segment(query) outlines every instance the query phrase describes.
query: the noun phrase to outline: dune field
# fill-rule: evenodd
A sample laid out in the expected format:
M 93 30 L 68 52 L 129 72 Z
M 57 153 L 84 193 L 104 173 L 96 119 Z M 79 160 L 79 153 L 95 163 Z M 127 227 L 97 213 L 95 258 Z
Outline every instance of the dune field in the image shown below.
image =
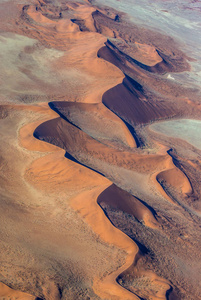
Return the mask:
M 125 13 L 105 5 L 105 1 L 93 0 L 74 1 L 62 0 L 0 0 L 0 7 L 0 215 L 1 240 L 0 247 L 0 299 L 5 300 L 169 300 L 201 300 L 201 225 L 201 149 L 200 145 L 201 93 L 198 83 L 181 83 L 178 79 L 189 78 L 196 60 L 180 40 L 158 29 L 136 23 Z

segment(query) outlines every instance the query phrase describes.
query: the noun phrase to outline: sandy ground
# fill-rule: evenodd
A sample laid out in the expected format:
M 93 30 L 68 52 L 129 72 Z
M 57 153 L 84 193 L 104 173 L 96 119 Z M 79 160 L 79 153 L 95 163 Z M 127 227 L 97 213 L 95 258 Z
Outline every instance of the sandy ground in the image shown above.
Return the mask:
M 168 138 L 149 129 L 149 123 L 172 118 L 201 118 L 199 89 L 184 86 L 167 79 L 166 73 L 181 73 L 190 70 L 189 57 L 172 38 L 131 24 L 120 13 L 108 8 L 98 8 L 89 1 L 77 2 L 65 1 L 12 1 L 1 2 L 0 23 L 0 70 L 1 93 L 0 100 L 0 214 L 1 239 L 0 250 L 0 299 L 41 299 L 45 300 L 104 299 L 142 299 L 151 300 L 200 299 L 200 203 L 201 151 L 188 143 L 175 138 Z

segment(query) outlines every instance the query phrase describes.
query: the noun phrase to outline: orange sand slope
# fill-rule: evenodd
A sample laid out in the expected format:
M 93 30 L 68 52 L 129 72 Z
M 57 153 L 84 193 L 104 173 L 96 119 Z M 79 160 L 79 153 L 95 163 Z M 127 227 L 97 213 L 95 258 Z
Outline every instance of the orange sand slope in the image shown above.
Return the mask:
M 8 287 L 2 283 L 0 283 L 0 297 L 3 299 L 7 299 L 24 300 L 34 300 L 35 298 L 35 297 L 25 293 L 18 291 L 12 289 Z

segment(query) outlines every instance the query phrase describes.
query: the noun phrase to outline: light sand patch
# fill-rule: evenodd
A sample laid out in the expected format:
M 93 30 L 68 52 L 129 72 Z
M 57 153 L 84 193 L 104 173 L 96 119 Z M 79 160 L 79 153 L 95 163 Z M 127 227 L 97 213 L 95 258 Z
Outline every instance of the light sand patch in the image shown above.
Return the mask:
M 59 71 L 56 66 L 53 69 L 53 64 L 61 58 L 65 52 L 54 49 L 48 49 L 39 44 L 36 40 L 20 35 L 8 34 L 4 34 L 0 36 L 1 61 L 0 65 L 1 69 L 1 75 L 0 79 L 1 87 L 1 94 L 8 100 L 13 97 L 16 99 L 16 95 L 26 100 L 26 95 L 34 97 L 39 95 L 43 96 L 47 94 L 64 94 L 64 90 L 70 89 L 73 90 L 79 88 L 80 82 L 87 83 L 87 78 L 76 69 L 72 67 L 62 71 Z

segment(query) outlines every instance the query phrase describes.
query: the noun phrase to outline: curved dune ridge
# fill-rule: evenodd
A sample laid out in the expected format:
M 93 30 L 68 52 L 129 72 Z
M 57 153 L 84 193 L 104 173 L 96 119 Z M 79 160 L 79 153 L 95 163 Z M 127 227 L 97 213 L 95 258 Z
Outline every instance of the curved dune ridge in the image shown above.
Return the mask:
M 0 177 L 5 190 L 0 191 L 4 202 L 0 202 L 0 207 L 5 213 L 3 220 L 2 265 L 0 269 L 0 296 L 18 299 L 144 299 L 149 300 L 200 299 L 199 265 L 200 251 L 199 208 L 199 185 L 195 179 L 200 173 L 196 161 L 201 160 L 199 151 L 195 152 L 190 148 L 182 149 L 177 143 L 170 151 L 172 140 L 165 141 L 147 129 L 147 124 L 163 119 L 196 116 L 200 118 L 199 89 L 182 86 L 168 79 L 166 73 L 190 71 L 189 58 L 171 38 L 127 22 L 124 16 L 112 9 L 96 7 L 92 1 L 77 2 L 40 0 L 14 7 L 18 15 L 11 17 L 9 43 L 16 39 L 18 45 L 15 49 L 19 59 L 16 63 L 20 78 L 13 87 L 10 81 L 3 86 L 2 98 L 7 103 L 1 106 L 0 121 L 2 125 L 2 151 Z M 23 78 L 29 85 L 25 92 L 22 87 Z M 15 104 L 7 104 L 11 96 Z M 22 34 L 28 39 L 19 38 Z
M 153 172 L 151 168 L 157 169 L 157 166 L 171 170 L 168 172 L 175 172 L 180 174 L 180 184 L 188 187 L 181 192 L 185 193 L 190 192 L 189 183 L 183 173 L 176 169 L 170 157 L 169 158 L 164 155 L 147 156 L 147 163 L 146 160 L 146 156 L 140 157 L 139 154 L 129 154 L 125 152 L 116 152 L 110 148 L 110 154 L 114 152 L 113 157 L 116 153 L 116 157 L 111 161 L 107 153 L 107 146 L 100 144 L 98 146 L 97 142 L 89 137 L 80 130 L 61 118 L 58 118 L 42 124 L 35 130 L 34 135 L 38 138 L 54 144 L 61 147 L 71 154 L 78 161 L 85 165 L 89 166 L 93 169 L 103 173 L 102 164 L 94 164 L 96 160 L 96 157 L 103 162 L 109 160 L 110 165 L 114 163 L 118 165 L 119 159 L 121 164 L 121 156 L 123 155 L 125 164 L 127 165 L 126 160 L 127 156 L 131 164 L 128 168 L 137 168 L 138 174 L 141 173 Z M 80 202 L 76 205 L 72 204 L 75 209 L 79 211 L 92 227 L 100 236 L 104 240 L 111 243 L 120 247 L 120 244 L 115 242 L 116 238 L 118 239 L 114 233 L 108 233 L 108 229 L 106 229 L 103 221 L 98 219 L 97 213 L 95 214 L 92 209 L 92 204 L 83 206 L 81 199 L 83 199 L 83 193 L 75 200 Z M 125 208 L 119 207 L 123 211 L 133 214 L 136 219 L 143 221 L 145 225 L 155 229 L 158 228 L 157 223 L 150 211 L 139 202 L 133 201 L 134 213 L 131 207 L 126 205 L 126 196 L 124 195 L 120 200 Z M 110 293 L 120 297 L 126 297 L 129 299 L 133 297 L 126 294 L 128 293 L 121 291 L 116 287 L 114 290 L 108 283 L 112 284 L 111 277 L 114 282 L 118 275 L 122 271 L 126 270 L 131 264 L 135 251 L 127 250 L 128 253 L 131 253 L 131 258 L 128 257 L 128 262 L 110 277 L 104 279 L 106 286 L 101 284 L 98 294 L 102 290 L 106 291 L 110 289 Z M 155 172 L 155 181 L 160 179 L 166 171 L 158 172 Z M 170 287 L 166 282 L 165 287 L 167 287 L 164 292 L 161 292 L 163 296 Z M 174 204 L 174 202 L 164 192 L 164 197 Z M 91 154 L 93 157 L 93 164 L 91 165 L 89 161 Z M 125 246 L 126 242 L 123 240 L 121 248 L 126 249 Z M 118 205 L 117 195 L 115 195 L 115 206 Z M 82 149 L 82 153 L 80 153 L 80 145 L 86 145 Z M 91 196 L 88 195 L 84 197 L 91 200 Z M 91 201 L 93 201 L 98 196 L 94 196 Z M 160 297 L 155 295 L 155 299 L 160 299 Z M 175 183 L 177 189 L 180 186 Z M 106 231 L 109 237 L 105 237 Z M 90 207 L 90 212 L 88 212 L 88 207 Z M 105 295 L 102 291 L 100 295 Z M 145 174 L 144 181 L 147 179 Z M 162 162 L 164 159 L 164 167 Z M 156 165 L 156 162 L 161 162 Z M 128 194 L 128 197 L 133 197 Z M 136 182 L 137 178 L 134 177 Z
M 105 186 L 111 183 L 107 179 L 99 175 L 80 165 L 65 158 L 65 152 L 49 144 L 43 149 L 39 147 L 45 143 L 40 141 L 36 144 L 33 143 L 33 149 L 30 148 L 31 142 L 27 143 L 27 138 L 33 139 L 33 135 L 27 136 L 27 124 L 20 131 L 20 144 L 29 152 L 23 152 L 23 160 L 27 160 L 27 154 L 29 158 L 28 163 L 32 162 L 25 172 L 23 179 L 25 178 L 27 183 L 32 185 L 35 189 L 30 193 L 31 199 L 31 207 L 25 214 L 18 212 L 19 217 L 21 221 L 17 219 L 18 225 L 16 224 L 15 230 L 11 235 L 15 241 L 15 233 L 19 234 L 18 227 L 21 227 L 20 239 L 26 236 L 26 230 L 28 230 L 28 238 L 31 235 L 33 242 L 31 253 L 35 253 L 34 257 L 25 251 L 24 255 L 28 260 L 28 271 L 25 267 L 25 276 L 27 276 L 28 286 L 24 274 L 24 270 L 18 270 L 18 264 L 12 263 L 11 270 L 5 266 L 1 269 L 5 277 L 1 280 L 8 283 L 10 279 L 12 287 L 18 286 L 29 291 L 32 286 L 32 294 L 39 296 L 44 299 L 60 299 L 59 293 L 59 286 L 63 289 L 62 295 L 65 297 L 65 292 L 63 287 L 72 275 L 66 271 L 70 268 L 71 272 L 76 272 L 80 275 L 74 264 L 79 260 L 80 265 L 83 265 L 83 259 L 88 262 L 89 274 L 83 276 L 91 278 L 91 274 L 98 277 L 99 272 L 106 272 L 101 266 L 96 266 L 97 271 L 93 271 L 93 265 L 97 262 L 98 258 L 105 257 L 102 264 L 107 265 L 106 269 L 111 264 L 108 260 L 111 254 L 116 250 L 113 248 L 111 253 L 105 253 L 104 246 L 99 247 L 100 251 L 96 249 L 96 242 L 92 242 L 88 231 L 83 239 L 83 229 L 84 233 L 88 229 L 81 222 L 81 226 L 76 229 L 78 220 L 72 221 L 68 220 L 72 213 L 67 207 L 68 198 L 73 198 L 77 194 L 81 194 L 96 187 Z M 38 105 L 32 107 L 22 106 L 20 111 L 23 112 L 23 107 L 29 118 L 26 122 L 30 122 L 30 113 L 36 111 L 38 112 L 42 122 L 49 116 L 48 112 L 44 113 L 45 110 L 43 105 Z M 48 254 L 44 264 L 38 267 L 38 256 L 45 255 L 43 251 L 47 251 L 46 244 L 54 255 L 51 259 Z M 9 208 L 9 215 L 5 214 L 5 218 L 11 218 L 15 221 L 14 213 L 18 206 L 13 209 Z M 17 247 L 18 259 L 21 264 L 25 263 L 20 256 L 21 250 Z M 51 276 L 49 258 L 56 274 L 56 277 L 54 272 Z M 71 261 L 65 262 L 68 255 L 74 261 L 72 270 Z M 29 247 L 30 240 L 24 241 L 25 247 Z M 50 152 L 50 155 L 41 155 L 41 151 Z M 72 291 L 71 295 L 76 297 L 77 293 L 81 295 L 81 291 L 76 293 Z M 42 191 L 42 207 L 40 201 L 41 196 L 39 191 Z M 25 193 L 24 188 L 18 183 L 21 188 L 21 192 Z M 70 228 L 70 232 L 66 235 L 66 228 Z M 97 255 L 93 261 L 95 247 Z M 20 173 L 16 179 L 18 182 L 21 178 Z M 61 278 L 59 274 L 61 272 L 65 278 Z M 67 290 L 67 299 L 71 293 Z M 42 275 L 35 275 L 35 270 Z M 63 205 L 59 202 L 65 198 Z M 61 263 L 61 269 L 56 265 Z M 17 278 L 21 284 L 15 282 Z M 37 119 L 37 113 L 33 114 Z M 19 205 L 24 207 L 23 202 Z M 14 244 L 12 249 L 16 250 Z M 49 193 L 53 197 L 48 197 Z M 40 155 L 34 155 L 34 152 Z M 80 244 L 83 244 L 80 250 Z M 10 254 L 12 259 L 12 250 Z M 50 226 L 52 229 L 49 233 Z M 27 221 L 27 213 L 29 214 Z M 10 278 L 7 277 L 9 273 Z M 15 169 L 14 163 L 13 170 Z
M 189 193 L 191 189 L 189 186 L 188 180 L 182 172 L 177 169 L 172 161 L 172 159 L 167 153 L 161 154 L 154 154 L 150 155 L 144 154 L 134 153 L 127 151 L 117 150 L 101 143 L 92 138 L 78 128 L 72 125 L 72 124 L 60 117 L 46 122 L 37 127 L 34 132 L 34 136 L 39 139 L 46 141 L 62 148 L 75 159 L 84 165 L 89 167 L 99 172 L 120 185 L 119 181 L 121 177 L 121 184 L 124 184 L 122 177 L 125 172 L 125 167 L 130 172 L 130 176 L 134 182 L 133 183 L 133 187 L 135 187 L 135 195 L 144 197 L 145 195 L 149 196 L 153 195 L 153 190 L 157 194 L 158 187 L 157 182 L 160 182 L 160 178 L 165 171 L 166 170 L 171 170 L 168 172 L 177 173 L 177 177 L 180 176 L 181 185 L 186 185 Z M 171 198 L 167 196 L 165 192 L 160 188 L 165 198 L 174 203 Z M 111 174 L 111 168 L 115 168 L 115 173 Z M 147 184 L 146 189 L 142 190 L 145 183 Z
M 71 200 L 72 206 L 76 210 L 85 218 L 95 232 L 106 242 L 117 246 L 125 250 L 128 254 L 126 262 L 121 268 L 101 280 L 97 278 L 94 282 L 94 291 L 102 297 L 115 297 L 113 296 L 129 299 L 138 299 L 138 297 L 133 295 L 122 288 L 115 282 L 119 274 L 128 268 L 131 264 L 136 262 L 135 256 L 138 254 L 138 248 L 130 239 L 115 228 L 111 224 L 107 219 L 102 211 L 98 207 L 96 199 L 107 186 L 112 184 L 108 181 L 106 186 L 96 188 L 89 191 L 83 192 Z M 38 160 L 34 161 L 26 173 L 27 180 L 39 188 L 51 191 L 49 185 L 52 185 L 53 189 L 56 189 L 58 184 L 61 191 L 62 187 L 62 182 L 64 183 L 63 187 L 66 186 L 66 182 L 68 182 L 68 188 L 73 190 L 78 187 L 75 180 L 77 172 L 75 168 L 75 176 L 73 173 L 72 167 L 69 169 L 71 163 L 66 161 L 63 155 L 60 151 L 56 151 L 56 152 L 47 156 L 43 157 Z M 129 206 L 139 210 L 133 214 L 140 219 L 142 218 L 147 226 L 158 228 L 157 223 L 151 212 L 145 207 L 140 202 L 136 204 L 136 200 L 130 202 Z M 41 151 L 41 149 L 33 143 L 33 149 L 30 149 L 30 142 L 27 143 L 28 139 L 33 137 L 28 137 L 23 133 L 27 131 L 27 124 L 20 130 L 20 143 L 29 150 Z M 164 287 L 164 292 L 160 295 L 165 295 L 169 286 L 168 282 L 159 280 Z M 83 177 L 85 178 L 87 185 L 93 180 L 90 177 L 86 178 L 86 173 Z M 156 276 L 152 272 L 147 272 L 148 279 Z M 77 183 L 82 186 L 84 185 L 83 178 L 82 180 L 78 179 Z M 55 150 L 50 144 L 49 151 L 53 151 Z M 94 182 L 94 186 L 97 182 L 97 178 L 93 178 Z M 159 295 L 153 299 L 163 299 Z M 41 113 L 44 114 L 44 109 L 42 105 L 41 109 Z M 116 186 L 114 193 L 118 192 L 118 188 Z M 120 194 L 125 192 L 119 189 Z M 127 197 L 133 199 L 128 193 Z M 83 199 L 88 199 L 88 200 L 83 203 Z M 42 149 L 46 152 L 48 148 Z M 72 176 L 73 181 L 69 181 Z M 63 168 L 65 164 L 67 168 Z M 53 181 L 49 175 L 51 174 Z M 105 181 L 103 178 L 103 185 Z M 100 179 L 98 183 L 101 184 Z M 32 127 L 35 123 L 31 124 Z M 45 171 L 47 168 L 47 174 Z

